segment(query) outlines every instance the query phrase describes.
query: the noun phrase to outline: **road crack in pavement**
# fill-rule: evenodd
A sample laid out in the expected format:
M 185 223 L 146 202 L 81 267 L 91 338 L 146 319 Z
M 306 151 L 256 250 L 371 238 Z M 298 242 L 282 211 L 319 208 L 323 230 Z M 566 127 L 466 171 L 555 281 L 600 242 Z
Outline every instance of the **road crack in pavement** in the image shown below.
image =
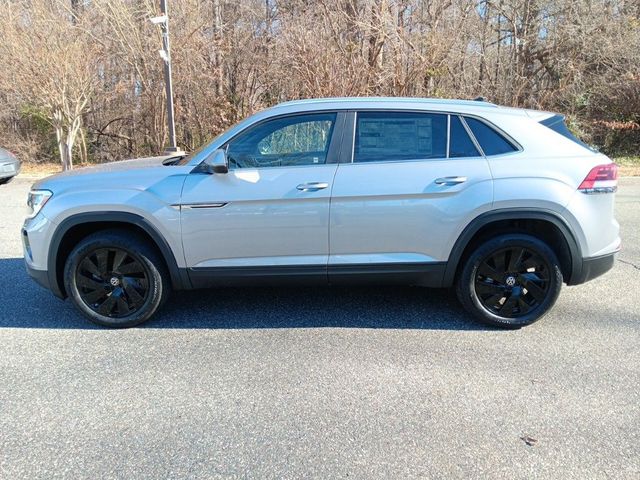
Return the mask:
M 528 435 L 525 435 L 519 438 L 526 444 L 526 445 L 531 447 L 534 446 L 535 446 L 538 441 L 537 439 L 532 437 Z
M 632 262 L 627 261 L 622 259 L 618 259 L 618 261 L 631 266 L 638 270 L 640 270 L 640 266 L 639 266 Z

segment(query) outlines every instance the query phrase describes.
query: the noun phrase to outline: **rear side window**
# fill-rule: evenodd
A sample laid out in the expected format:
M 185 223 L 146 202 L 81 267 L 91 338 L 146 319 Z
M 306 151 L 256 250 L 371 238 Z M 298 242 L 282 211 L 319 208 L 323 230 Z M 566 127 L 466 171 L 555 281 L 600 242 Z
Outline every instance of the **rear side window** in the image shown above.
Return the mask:
M 552 116 L 543 120 L 539 123 L 560 134 L 576 143 L 581 146 L 595 152 L 595 150 L 588 145 L 583 142 L 574 135 L 571 132 L 566 125 L 564 115 L 556 114 Z
M 509 153 L 518 150 L 515 146 L 492 128 L 483 122 L 474 118 L 468 117 L 464 118 L 483 151 L 486 156 Z
M 354 162 L 394 161 L 439 158 L 446 158 L 447 124 L 447 115 L 441 114 L 402 112 L 360 112 L 357 116 L 354 151 Z
M 450 137 L 449 158 L 475 157 L 480 155 L 477 149 L 472 141 L 458 116 L 452 115 L 450 122 Z

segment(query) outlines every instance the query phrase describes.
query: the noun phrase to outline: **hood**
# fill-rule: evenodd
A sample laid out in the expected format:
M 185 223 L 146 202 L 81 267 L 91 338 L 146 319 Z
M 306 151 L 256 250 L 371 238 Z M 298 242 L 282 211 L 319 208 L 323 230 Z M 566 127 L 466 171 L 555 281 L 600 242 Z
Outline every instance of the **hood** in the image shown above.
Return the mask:
M 82 182 L 89 181 L 93 178 L 99 178 L 107 182 L 112 178 L 118 178 L 122 180 L 123 174 L 131 173 L 135 177 L 137 173 L 142 172 L 151 173 L 150 170 L 157 170 L 164 169 L 171 170 L 171 165 L 166 166 L 162 163 L 171 158 L 176 158 L 176 155 L 166 155 L 158 157 L 151 157 L 137 158 L 115 162 L 103 163 L 86 167 L 78 168 L 46 177 L 33 184 L 33 189 L 44 188 L 48 188 L 57 184 L 77 181 Z
M 119 171 L 162 166 L 162 163 L 167 160 L 175 156 L 166 156 L 148 157 L 124 160 L 111 162 L 78 168 L 60 173 L 44 179 L 45 180 L 52 178 L 59 178 L 93 174 L 101 172 L 115 172 Z
M 118 187 L 144 189 L 153 181 L 179 173 L 184 173 L 185 167 L 166 165 L 162 163 L 177 156 L 168 154 L 167 156 L 149 157 L 112 162 L 71 170 L 47 177 L 33 184 L 33 189 L 47 189 L 55 192 L 69 188 L 79 189 L 88 188 L 96 189 Z M 188 167 L 188 171 L 194 167 Z

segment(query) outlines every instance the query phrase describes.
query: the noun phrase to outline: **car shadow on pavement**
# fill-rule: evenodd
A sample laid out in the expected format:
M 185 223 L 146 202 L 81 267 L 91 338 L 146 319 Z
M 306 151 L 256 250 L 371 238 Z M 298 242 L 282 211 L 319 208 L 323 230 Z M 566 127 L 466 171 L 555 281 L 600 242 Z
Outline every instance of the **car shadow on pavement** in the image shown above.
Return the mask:
M 231 288 L 176 292 L 154 318 L 144 324 L 139 328 L 209 329 L 312 328 L 332 327 L 341 328 L 426 329 L 451 330 L 493 330 L 478 323 L 460 307 L 452 290 L 393 286 L 369 287 L 275 287 Z M 100 329 L 78 314 L 69 301 L 61 301 L 31 280 L 25 270 L 22 258 L 0 259 L 0 277 L 2 284 L 0 291 L 0 328 Z

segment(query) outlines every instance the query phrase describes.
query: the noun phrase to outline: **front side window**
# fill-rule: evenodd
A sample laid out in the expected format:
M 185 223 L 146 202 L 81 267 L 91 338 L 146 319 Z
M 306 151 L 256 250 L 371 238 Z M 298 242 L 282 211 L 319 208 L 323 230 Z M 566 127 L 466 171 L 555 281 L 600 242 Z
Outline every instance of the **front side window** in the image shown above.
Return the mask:
M 483 151 L 486 156 L 502 154 L 517 151 L 517 148 L 513 145 L 505 138 L 485 123 L 477 119 L 470 117 L 465 117 L 465 120 Z
M 399 161 L 438 158 L 446 158 L 447 128 L 447 115 L 441 114 L 402 112 L 360 112 L 357 116 L 353 162 Z
M 319 113 L 278 118 L 263 122 L 241 133 L 227 144 L 227 157 L 231 168 L 255 168 L 325 164 L 327 160 L 327 154 L 336 117 L 336 113 Z

